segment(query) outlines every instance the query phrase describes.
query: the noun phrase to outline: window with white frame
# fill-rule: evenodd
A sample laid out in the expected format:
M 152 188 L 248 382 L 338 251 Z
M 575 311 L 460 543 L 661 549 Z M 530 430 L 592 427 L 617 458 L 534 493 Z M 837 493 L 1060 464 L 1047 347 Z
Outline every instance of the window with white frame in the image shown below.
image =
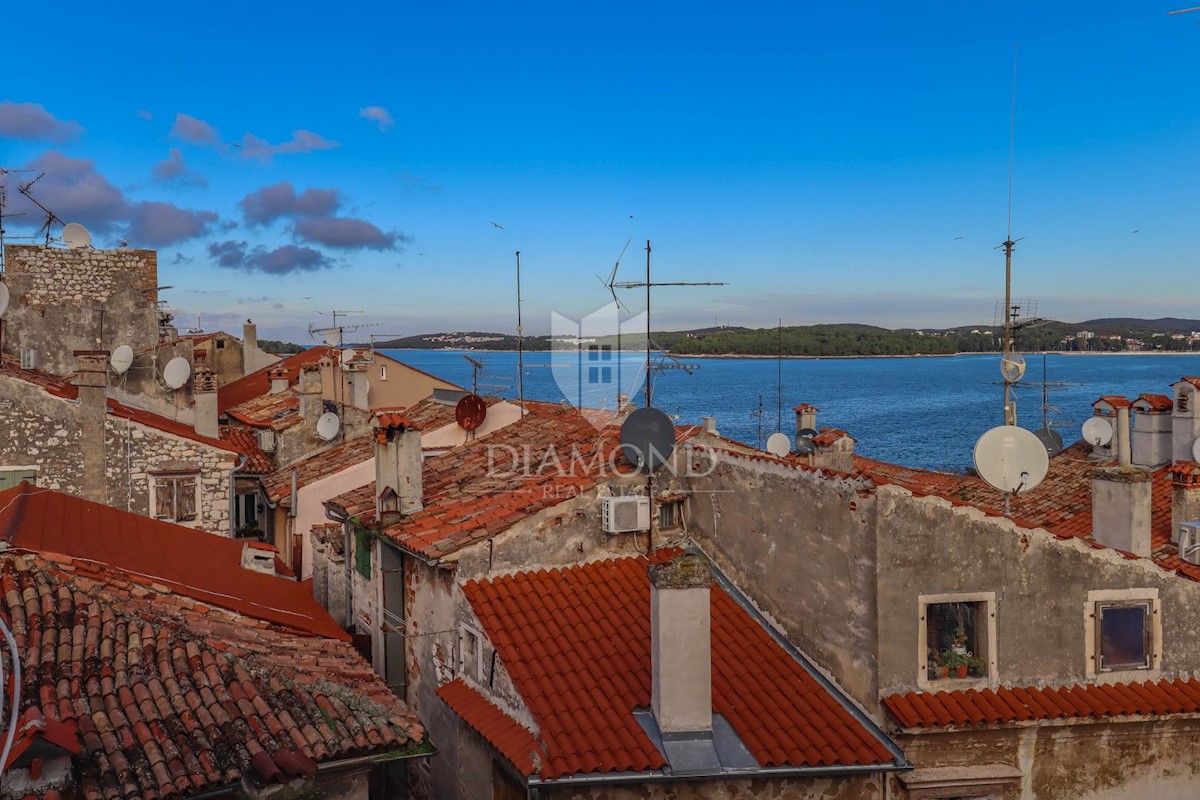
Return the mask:
M 924 687 L 946 681 L 986 681 L 994 679 L 996 674 L 995 593 L 928 595 L 919 597 L 919 684 Z
M 1161 633 L 1161 615 L 1157 589 L 1130 589 L 1126 590 L 1099 590 L 1089 592 L 1085 615 L 1088 627 L 1087 656 L 1089 674 L 1120 680 L 1128 678 L 1145 679 L 1145 673 L 1160 669 Z
M 168 473 L 151 475 L 151 507 L 154 518 L 179 523 L 192 522 L 196 520 L 199 501 L 199 474 L 194 473 Z
M 380 380 L 387 380 L 387 366 L 380 364 Z
M 0 468 L 0 490 L 8 489 L 18 485 L 23 481 L 27 481 L 32 485 L 36 485 L 37 477 L 37 467 L 10 467 L 4 466 Z
M 459 666 L 463 675 L 477 681 L 481 681 L 483 674 L 483 637 L 481 632 L 466 624 L 460 626 L 460 653 Z

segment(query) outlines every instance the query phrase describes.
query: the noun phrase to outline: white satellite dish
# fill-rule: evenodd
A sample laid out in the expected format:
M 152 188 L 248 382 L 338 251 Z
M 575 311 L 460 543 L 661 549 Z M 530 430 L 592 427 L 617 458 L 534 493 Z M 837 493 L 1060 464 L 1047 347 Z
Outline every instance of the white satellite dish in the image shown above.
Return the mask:
M 791 443 L 787 434 L 777 432 L 769 436 L 766 443 L 766 451 L 777 456 L 785 456 L 791 451 Z
M 1001 374 L 1004 380 L 1008 383 L 1016 383 L 1024 375 L 1026 368 L 1026 363 L 1022 354 L 1013 352 L 1003 355 L 1000 367 Z
M 119 345 L 112 353 L 110 357 L 110 363 L 112 368 L 118 375 L 123 374 L 129 369 L 133 362 L 134 354 L 132 348 L 128 345 Z
M 1193 457 L 1193 461 L 1200 462 L 1200 437 L 1198 437 L 1193 443 L 1191 451 Z
M 331 441 L 337 436 L 340 429 L 340 420 L 336 414 L 332 412 L 326 412 L 317 420 L 316 429 L 317 434 L 326 441 Z
M 359 357 L 356 349 L 352 348 L 347 348 L 340 351 L 339 358 L 339 362 L 343 369 L 350 363 Z
M 6 284 L 0 282 L 0 316 L 2 316 L 7 310 L 10 300 L 10 293 Z
M 1085 441 L 1095 446 L 1103 446 L 1110 443 L 1113 435 L 1113 431 L 1111 423 L 1103 417 L 1094 416 L 1085 421 L 1082 427 L 1082 435 Z
M 1023 428 L 1005 425 L 993 428 L 982 435 L 977 442 L 974 451 L 975 469 L 983 480 L 1000 491 L 1015 493 L 1032 490 L 1045 478 L 1049 465 L 1049 458 L 1044 444 L 1031 432 Z
M 174 390 L 181 388 L 187 381 L 191 373 L 191 366 L 185 358 L 177 356 L 168 361 L 163 371 L 163 379 L 167 386 Z
M 72 249 L 80 249 L 90 246 L 91 242 L 91 235 L 83 225 L 73 222 L 65 225 L 62 232 L 62 240 L 66 246 Z

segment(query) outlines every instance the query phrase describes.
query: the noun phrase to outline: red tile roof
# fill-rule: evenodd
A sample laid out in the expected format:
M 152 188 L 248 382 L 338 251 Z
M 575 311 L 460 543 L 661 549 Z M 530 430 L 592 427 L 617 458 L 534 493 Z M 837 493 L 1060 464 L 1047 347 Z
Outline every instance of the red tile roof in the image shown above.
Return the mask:
M 793 411 L 798 412 L 809 411 L 818 412 L 820 409 L 813 405 L 808 403 L 803 403 L 794 407 Z
M 33 745 L 39 741 L 44 741 L 71 754 L 80 753 L 79 730 L 73 719 L 64 721 L 53 718 L 47 719 L 36 705 L 31 705 L 22 712 L 18 720 L 13 743 L 3 767 L 7 771 Z
M 258 436 L 254 430 L 236 426 L 220 425 L 219 430 L 221 440 L 233 447 L 240 453 L 246 456 L 247 460 L 239 474 L 260 475 L 272 470 L 273 465 L 272 459 L 259 447 Z
M 0 354 L 0 375 L 16 378 L 25 382 L 37 385 L 53 396 L 69 399 L 78 399 L 78 388 L 67 378 L 54 375 L 37 370 L 26 370 L 20 368 L 20 358 L 7 354 Z
M 813 444 L 820 447 L 828 447 L 843 438 L 852 438 L 844 431 L 832 428 L 822 428 L 817 436 L 812 437 Z
M 74 761 L 75 794 L 87 798 L 158 798 L 193 794 L 235 784 L 251 769 L 261 781 L 314 773 L 317 764 L 355 757 L 409 752 L 424 739 L 423 727 L 347 642 L 244 626 L 239 617 L 128 581 L 128 574 L 106 568 L 7 553 L 0 557 L 0 610 L 10 621 L 23 658 L 22 705 L 58 725 L 77 726 L 80 754 Z
M 267 626 L 276 626 L 327 637 L 349 638 L 313 597 L 294 581 L 241 568 L 243 542 L 164 522 L 23 482 L 0 493 L 0 539 L 12 548 L 57 555 L 122 570 L 136 583 L 154 585 L 199 602 L 234 611 Z
M 574 497 L 598 484 L 600 465 L 610 456 L 617 443 L 615 426 L 598 432 L 586 416 L 557 404 L 526 402 L 527 415 L 510 425 L 423 462 L 423 509 L 382 530 L 384 535 L 408 550 L 435 559 L 509 529 L 516 522 Z M 370 528 L 375 523 L 375 482 L 343 494 L 327 503 L 334 511 Z M 527 446 L 531 455 L 528 472 L 523 463 L 506 463 L 509 454 L 519 461 Z M 557 457 L 544 461 L 545 453 Z
M 304 365 L 314 363 L 324 356 L 334 356 L 334 348 L 320 345 L 289 356 L 269 366 L 249 374 L 218 389 L 218 414 L 224 414 L 231 408 L 269 393 L 270 387 L 269 371 L 278 369 L 285 370 L 290 385 L 298 383 L 300 368 Z
M 525 776 L 538 773 L 535 757 L 540 761 L 540 749 L 533 733 L 513 719 L 479 692 L 465 683 L 462 679 L 456 679 L 437 689 L 437 695 L 469 725 L 492 744 Z
M 929 693 L 915 692 L 892 695 L 883 699 L 883 703 L 904 728 L 957 727 L 1076 718 L 1096 718 L 1133 715 L 1200 714 L 1200 680 L 1180 679 L 1141 683 L 1085 684 L 1054 688 L 1021 687 Z
M 1133 402 L 1133 407 L 1137 410 L 1169 411 L 1173 409 L 1173 401 L 1171 397 L 1166 395 L 1143 393 Z
M 372 437 L 364 435 L 281 467 L 262 477 L 262 485 L 271 502 L 281 502 L 290 507 L 290 495 L 293 471 L 296 473 L 297 488 L 301 488 L 317 480 L 337 473 L 373 458 L 375 451 L 375 444 Z
M 1120 408 L 1126 408 L 1130 407 L 1131 403 L 1128 398 L 1122 396 L 1106 395 L 1101 397 L 1091 405 L 1094 407 L 1102 403 L 1106 403 L 1115 409 Z
M 301 399 L 297 390 L 290 389 L 274 394 L 269 393 L 257 396 L 224 411 L 233 419 L 256 428 L 267 428 L 278 431 L 284 430 L 303 422 L 300 412 Z
M 464 584 L 464 592 L 513 683 L 540 728 L 541 776 L 544 780 L 579 773 L 660 770 L 667 764 L 631 712 L 651 706 L 649 560 L 640 557 L 604 560 L 567 568 L 524 573 Z M 821 767 L 889 764 L 894 757 L 882 740 L 851 714 L 844 702 L 824 687 L 812 671 L 785 651 L 768 630 L 717 584 L 711 589 L 713 712 L 723 715 L 761 766 Z M 654 555 L 659 561 L 679 551 L 669 551 Z M 491 732 L 508 729 L 484 725 Z

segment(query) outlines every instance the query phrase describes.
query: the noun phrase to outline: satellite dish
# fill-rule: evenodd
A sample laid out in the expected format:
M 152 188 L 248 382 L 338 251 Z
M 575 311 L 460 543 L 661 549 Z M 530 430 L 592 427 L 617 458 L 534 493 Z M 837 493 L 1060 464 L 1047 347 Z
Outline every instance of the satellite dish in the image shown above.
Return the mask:
M 326 412 L 319 417 L 316 424 L 316 431 L 319 436 L 326 441 L 331 441 L 337 436 L 340 429 L 341 421 L 335 412 Z
M 1087 443 L 1097 446 L 1103 446 L 1109 444 L 1112 438 L 1113 432 L 1112 426 L 1110 422 L 1102 417 L 1094 416 L 1085 421 L 1082 427 L 1082 436 Z
M 0 317 L 4 314 L 8 307 L 10 300 L 10 293 L 6 284 L 0 282 Z
M 1008 353 L 1003 356 L 1000 367 L 1001 375 L 1007 383 L 1016 383 L 1024 375 L 1026 368 L 1026 363 L 1024 357 L 1019 353 Z
M 1044 427 L 1035 432 L 1035 435 L 1038 439 L 1045 446 L 1048 456 L 1052 457 L 1063 450 L 1063 441 L 1061 435 L 1056 431 L 1048 427 Z
M 785 456 L 791 451 L 791 443 L 787 434 L 777 432 L 768 437 L 766 444 L 766 451 L 777 456 Z
M 795 452 L 799 455 L 812 455 L 815 451 L 815 446 L 812 441 L 811 437 L 803 436 L 798 436 L 796 442 L 796 448 Z
M 73 222 L 65 225 L 62 232 L 62 240 L 67 247 L 73 249 L 80 249 L 90 246 L 91 242 L 91 235 L 83 225 Z
M 458 401 L 455 408 L 455 417 L 459 426 L 466 431 L 474 431 L 482 425 L 486 417 L 487 411 L 486 402 L 479 396 L 475 394 L 467 394 Z
M 1049 467 L 1049 459 L 1045 446 L 1033 433 L 1023 428 L 1005 425 L 993 428 L 983 434 L 976 443 L 974 451 L 975 469 L 983 480 L 1000 491 L 1015 493 L 1032 490 L 1044 479 Z
M 818 431 L 812 428 L 804 428 L 797 431 L 797 437 L 800 438 L 812 439 L 818 435 Z
M 675 430 L 671 420 L 664 412 L 651 407 L 639 408 L 630 414 L 622 425 L 620 436 L 621 449 L 627 460 L 641 469 L 654 472 L 668 460 L 675 445 Z
M 353 348 L 347 348 L 340 351 L 339 360 L 343 368 L 348 364 L 358 358 L 357 350 Z
M 1194 461 L 1200 462 L 1200 437 L 1198 437 L 1193 443 L 1191 450 L 1192 455 Z
M 182 387 L 187 381 L 191 373 L 191 366 L 185 358 L 177 356 L 168 361 L 163 372 L 163 379 L 169 388 L 176 390 Z
M 110 362 L 112 368 L 118 375 L 123 374 L 127 371 L 132 364 L 134 356 L 132 348 L 128 345 L 120 345 L 111 353 Z

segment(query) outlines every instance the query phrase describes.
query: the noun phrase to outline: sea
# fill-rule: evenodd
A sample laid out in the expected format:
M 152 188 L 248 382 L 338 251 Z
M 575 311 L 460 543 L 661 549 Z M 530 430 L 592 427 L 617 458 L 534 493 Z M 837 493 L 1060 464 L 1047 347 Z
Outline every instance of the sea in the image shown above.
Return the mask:
M 1003 423 L 1003 392 L 999 354 L 966 354 L 942 357 L 770 358 L 690 358 L 674 361 L 656 359 L 652 373 L 652 404 L 681 423 L 696 423 L 713 416 L 720 435 L 760 447 L 770 433 L 795 433 L 794 406 L 806 402 L 819 407 L 817 426 L 843 429 L 857 440 L 856 453 L 911 467 L 960 472 L 971 466 L 974 443 L 986 430 Z M 1026 372 L 1014 390 L 1019 425 L 1035 431 L 1050 424 L 1068 444 L 1079 439 L 1081 425 L 1092 413 L 1091 404 L 1102 395 L 1122 395 L 1133 399 L 1143 393 L 1171 394 L 1170 385 L 1184 376 L 1200 374 L 1200 354 L 1121 353 L 1117 354 L 1025 354 Z M 517 356 L 515 352 L 439 350 L 385 350 L 393 358 L 478 392 L 517 398 Z M 564 353 L 525 352 L 523 393 L 527 399 L 614 408 L 617 392 L 604 393 L 597 402 L 584 402 L 572 376 L 588 372 L 563 359 Z M 622 381 L 644 374 L 644 355 L 626 351 L 620 360 Z M 646 399 L 640 391 L 633 397 L 640 406 Z M 611 378 L 611 373 L 591 374 L 593 378 Z

